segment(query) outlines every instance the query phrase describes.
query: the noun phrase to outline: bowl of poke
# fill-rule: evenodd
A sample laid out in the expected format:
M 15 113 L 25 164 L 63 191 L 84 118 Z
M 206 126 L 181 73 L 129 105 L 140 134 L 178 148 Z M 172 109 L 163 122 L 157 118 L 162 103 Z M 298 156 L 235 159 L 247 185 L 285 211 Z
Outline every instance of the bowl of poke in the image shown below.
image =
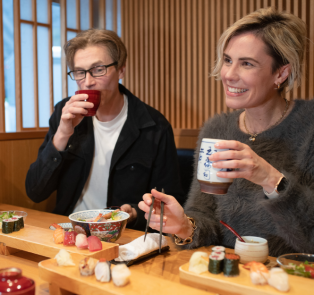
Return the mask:
M 286 254 L 282 255 L 277 258 L 277 262 L 280 266 L 282 268 L 289 274 L 310 278 L 314 279 L 314 254 L 298 253 L 293 253 L 289 254 Z
M 129 215 L 128 213 L 119 210 L 101 209 L 93 210 L 88 210 L 72 213 L 69 217 L 73 228 L 76 233 L 81 233 L 86 235 L 87 237 L 92 236 L 97 236 L 101 241 L 108 242 L 114 242 L 118 240 L 121 236 L 126 226 Z

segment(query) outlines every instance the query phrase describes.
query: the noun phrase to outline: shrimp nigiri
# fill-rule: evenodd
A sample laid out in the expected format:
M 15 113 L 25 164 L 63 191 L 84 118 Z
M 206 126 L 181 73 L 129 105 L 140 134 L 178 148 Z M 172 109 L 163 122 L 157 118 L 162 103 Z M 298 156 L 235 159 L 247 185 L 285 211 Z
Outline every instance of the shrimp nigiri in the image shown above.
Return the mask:
M 58 229 L 54 230 L 53 237 L 53 239 L 56 244 L 60 244 L 63 243 L 64 237 L 64 230 L 61 228 L 56 228 Z
M 250 273 L 251 280 L 253 284 L 260 284 L 262 285 L 267 284 L 267 281 L 269 277 L 269 272 L 265 265 L 259 262 L 252 261 L 248 263 L 246 263 L 243 267 L 246 269 L 250 269 L 251 272 Z

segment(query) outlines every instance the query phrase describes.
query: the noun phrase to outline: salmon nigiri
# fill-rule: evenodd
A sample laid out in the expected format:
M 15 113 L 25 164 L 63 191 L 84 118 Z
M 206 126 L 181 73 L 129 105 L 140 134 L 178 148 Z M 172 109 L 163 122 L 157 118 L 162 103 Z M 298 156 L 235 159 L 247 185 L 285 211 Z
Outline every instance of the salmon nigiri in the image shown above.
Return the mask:
M 63 243 L 64 237 L 64 230 L 61 228 L 56 228 L 58 229 L 54 230 L 53 237 L 54 242 L 57 244 Z

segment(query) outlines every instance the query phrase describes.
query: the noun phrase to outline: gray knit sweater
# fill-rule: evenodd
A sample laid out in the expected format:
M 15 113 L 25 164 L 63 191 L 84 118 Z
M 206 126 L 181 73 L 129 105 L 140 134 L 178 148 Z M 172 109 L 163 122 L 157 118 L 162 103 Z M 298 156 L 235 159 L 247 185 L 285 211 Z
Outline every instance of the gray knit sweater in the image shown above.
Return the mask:
M 236 237 L 227 229 L 218 222 L 222 220 L 234 228 L 240 235 L 262 237 L 268 240 L 270 255 L 277 256 L 286 253 L 293 253 L 297 252 L 314 253 L 314 121 L 313 117 L 314 111 L 314 101 L 296 100 L 293 110 L 280 124 L 259 134 L 254 142 L 249 142 L 249 135 L 242 132 L 238 126 L 239 115 L 243 111 L 236 111 L 230 114 L 218 115 L 206 122 L 200 133 L 195 156 L 194 178 L 190 190 L 188 199 L 185 205 L 185 211 L 187 215 L 195 219 L 197 228 L 193 242 L 185 247 L 190 248 L 211 245 L 222 245 L 230 248 L 234 248 Z M 226 195 L 211 195 L 200 192 L 200 187 L 196 177 L 198 153 L 202 138 L 210 138 L 230 140 L 236 140 L 247 144 L 261 157 L 286 176 L 289 182 L 288 187 L 275 199 L 269 199 L 264 195 L 262 187 L 244 179 L 235 179 Z

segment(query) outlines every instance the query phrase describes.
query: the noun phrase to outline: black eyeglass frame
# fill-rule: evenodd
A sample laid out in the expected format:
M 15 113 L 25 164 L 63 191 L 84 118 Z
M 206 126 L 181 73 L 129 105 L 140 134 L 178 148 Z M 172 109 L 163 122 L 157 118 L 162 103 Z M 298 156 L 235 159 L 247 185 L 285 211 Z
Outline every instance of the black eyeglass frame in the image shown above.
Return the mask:
M 91 68 L 87 70 L 83 70 L 82 68 L 82 70 L 70 71 L 66 74 L 73 80 L 78 81 L 82 80 L 86 78 L 86 73 L 89 72 L 91 76 L 95 78 L 95 77 L 99 77 L 103 76 L 107 74 L 107 69 L 110 67 L 118 64 L 118 62 L 114 62 L 108 65 L 98 65 Z M 91 71 L 93 69 L 97 67 L 102 67 L 106 68 L 106 72 L 103 74 L 98 76 L 94 76 Z M 72 79 L 72 73 L 76 72 L 77 71 L 84 71 L 85 73 L 84 77 L 80 79 L 75 80 L 74 75 Z

